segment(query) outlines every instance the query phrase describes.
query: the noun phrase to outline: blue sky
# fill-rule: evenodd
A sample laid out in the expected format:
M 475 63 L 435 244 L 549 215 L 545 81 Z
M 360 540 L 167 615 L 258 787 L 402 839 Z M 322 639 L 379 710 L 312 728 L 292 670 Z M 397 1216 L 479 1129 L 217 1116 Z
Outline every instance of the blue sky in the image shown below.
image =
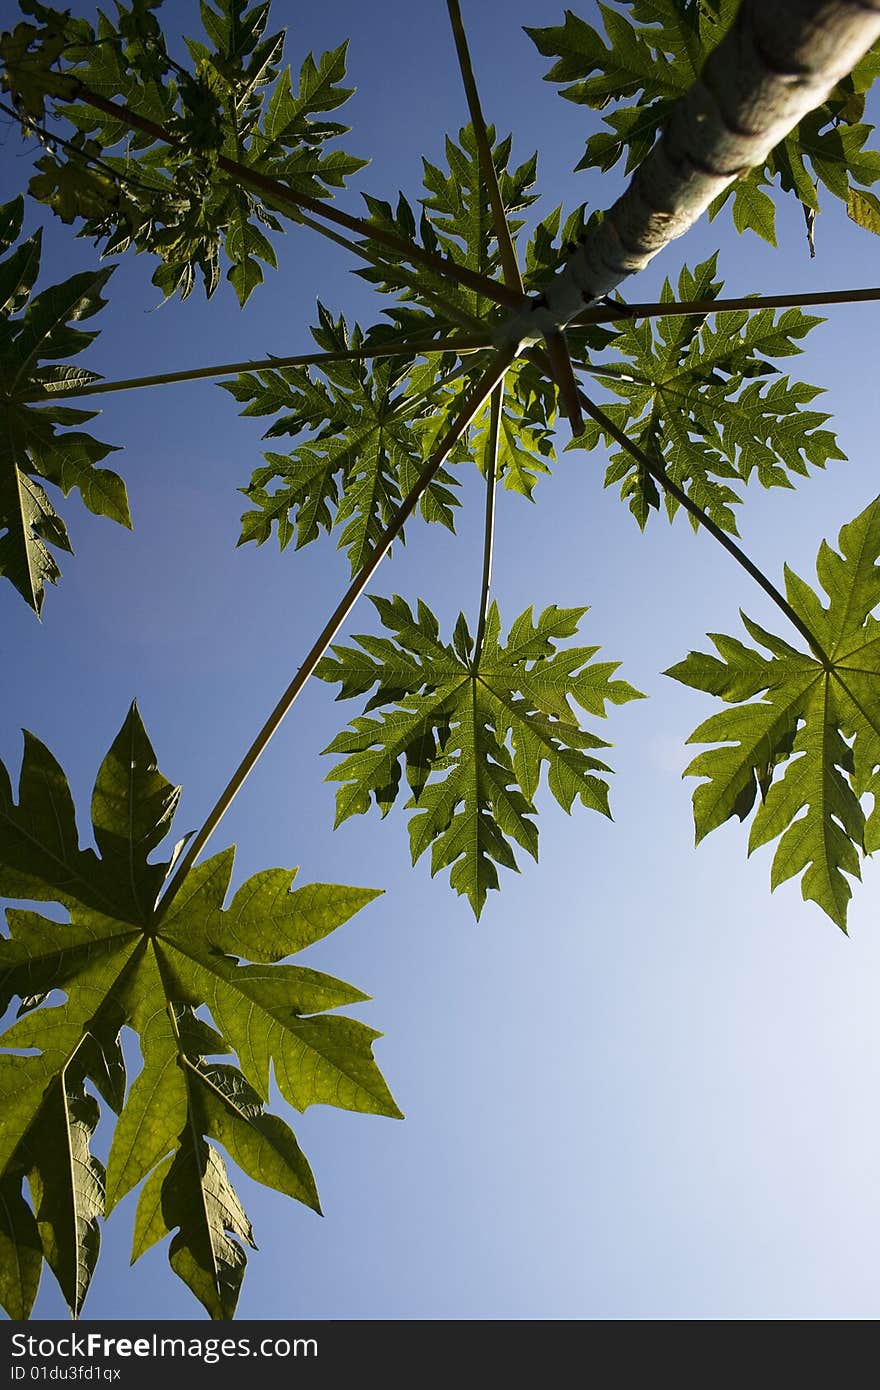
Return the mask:
M 745 858 L 746 831 L 730 823 L 694 850 L 684 739 L 714 706 L 658 674 L 718 630 L 736 632 L 739 606 L 782 633 L 782 619 L 710 538 L 655 518 L 643 537 L 614 492 L 602 490 L 603 458 L 562 453 L 554 475 L 536 488 L 536 506 L 501 493 L 493 589 L 507 624 L 529 604 L 592 605 L 582 630 L 650 699 L 611 711 L 614 822 L 541 799 L 541 860 L 506 878 L 478 924 L 444 878 L 410 866 L 403 814 L 355 818 L 334 834 L 329 761 L 318 756 L 349 715 L 326 684 L 309 687 L 219 830 L 214 847 L 238 843 L 237 879 L 266 866 L 301 864 L 301 878 L 378 885 L 387 894 L 310 954 L 307 962 L 356 983 L 374 997 L 357 1015 L 385 1033 L 376 1054 L 407 1119 L 402 1123 L 315 1107 L 293 1124 L 318 1178 L 325 1218 L 240 1181 L 257 1238 L 238 1312 L 252 1318 L 864 1318 L 878 1315 L 877 1088 L 878 877 L 870 860 L 854 896 L 848 940 L 791 883 L 769 895 L 769 851 Z M 299 553 L 236 546 L 242 487 L 260 460 L 259 422 L 241 420 L 227 394 L 207 384 L 108 397 L 94 433 L 118 444 L 137 529 L 131 535 L 65 502 L 75 551 L 38 624 L 8 585 L 0 595 L 0 757 L 17 771 L 24 725 L 58 756 L 84 809 L 98 763 L 135 695 L 164 772 L 185 788 L 176 831 L 197 826 L 347 583 L 347 564 L 326 539 Z M 275 27 L 290 23 L 289 60 L 351 38 L 347 148 L 373 160 L 339 204 L 359 211 L 356 190 L 419 197 L 421 154 L 441 162 L 444 137 L 467 118 L 443 3 L 329 1 L 317 7 L 274 6 Z M 381 305 L 338 249 L 295 227 L 278 247 L 282 266 L 241 315 L 230 290 L 158 309 L 146 258 L 121 263 L 86 364 L 110 377 L 309 350 L 315 298 L 367 324 Z M 739 525 L 748 551 L 776 579 L 786 559 L 810 579 L 817 545 L 863 508 L 876 492 L 874 307 L 834 307 L 790 370 L 821 386 L 848 458 L 789 492 L 750 489 Z M 608 206 L 620 187 L 617 175 L 571 174 L 596 118 L 559 98 L 521 25 L 559 23 L 562 6 L 537 0 L 463 4 L 487 118 L 514 137 L 519 160 L 538 148 L 541 207 Z M 817 223 L 818 258 L 809 260 L 799 208 L 780 207 L 780 252 L 734 232 L 725 215 L 671 246 L 626 293 L 640 300 L 717 248 L 728 294 L 838 288 L 876 281 L 877 242 L 829 205 Z M 371 591 L 425 597 L 446 624 L 478 602 L 482 496 L 473 479 L 457 537 L 419 524 L 380 570 Z M 111 1217 L 85 1317 L 158 1319 L 202 1315 L 158 1247 L 128 1271 L 132 1197 Z M 43 284 L 94 263 L 91 248 L 50 223 Z M 3 133 L 3 196 L 22 185 L 29 167 L 15 132 Z M 61 1317 L 62 1301 L 47 1274 L 35 1316 Z M 171 28 L 195 33 L 194 6 L 168 5 Z M 347 630 L 372 630 L 366 604 Z M 30 207 L 30 228 L 48 216 Z

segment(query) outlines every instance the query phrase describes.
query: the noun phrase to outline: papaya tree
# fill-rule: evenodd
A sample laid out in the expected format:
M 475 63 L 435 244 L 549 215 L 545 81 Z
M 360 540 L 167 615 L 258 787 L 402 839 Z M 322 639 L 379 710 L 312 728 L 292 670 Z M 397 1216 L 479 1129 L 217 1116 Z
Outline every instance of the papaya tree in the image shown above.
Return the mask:
M 240 546 L 301 550 L 333 532 L 349 580 L 321 614 L 306 591 L 314 640 L 287 655 L 287 684 L 198 827 L 169 842 L 181 790 L 166 779 L 135 703 L 99 761 L 91 790 L 89 846 L 66 773 L 42 739 L 28 733 L 16 792 L 4 768 L 0 791 L 0 890 L 11 901 L 2 951 L 4 1030 L 0 1295 L 12 1318 L 30 1315 L 45 1260 L 77 1317 L 98 1259 L 103 1217 L 137 1188 L 132 1259 L 165 1240 L 171 1265 L 213 1319 L 234 1316 L 253 1232 L 227 1167 L 320 1211 L 316 1181 L 294 1131 L 272 1104 L 323 1105 L 389 1117 L 402 1113 L 372 1055 L 377 1032 L 341 1010 L 365 1002 L 361 989 L 288 957 L 328 936 L 377 896 L 376 886 L 296 882 L 294 868 L 260 868 L 233 883 L 233 849 L 215 850 L 215 831 L 313 675 L 356 705 L 327 744 L 337 826 L 373 811 L 405 819 L 412 863 L 426 859 L 479 918 L 506 875 L 538 852 L 538 806 L 611 815 L 607 717 L 625 740 L 627 706 L 644 694 L 580 599 L 511 606 L 491 584 L 499 494 L 541 502 L 560 447 L 605 480 L 646 535 L 661 510 L 732 560 L 766 605 L 737 635 L 713 634 L 714 651 L 669 652 L 667 676 L 714 699 L 691 737 L 695 836 L 750 818 L 749 850 L 773 843 L 772 888 L 790 879 L 843 931 L 862 857 L 879 846 L 880 707 L 876 694 L 880 499 L 871 500 L 817 551 L 815 583 L 787 568 L 781 585 L 747 551 L 738 530 L 757 489 L 787 490 L 845 457 L 814 384 L 793 379 L 777 364 L 800 351 L 819 321 L 809 307 L 880 299 L 876 288 L 726 295 L 715 253 L 691 261 L 646 302 L 624 301 L 619 291 L 704 215 L 775 244 L 777 212 L 797 207 L 809 255 L 821 246 L 816 217 L 836 199 L 867 240 L 880 231 L 880 164 L 864 109 L 880 60 L 880 2 L 626 0 L 528 32 L 569 102 L 598 110 L 580 166 L 593 174 L 593 210 L 538 207 L 537 166 L 486 120 L 458 0 L 445 7 L 468 123 L 445 139 L 443 162 L 425 158 L 421 191 L 391 201 L 367 191 L 357 212 L 345 191 L 365 165 L 336 114 L 348 99 L 345 44 L 286 66 L 284 34 L 272 32 L 268 4 L 205 3 L 183 43 L 148 0 L 91 18 L 29 2 L 0 42 L 5 112 L 35 154 L 27 194 L 94 246 L 104 262 L 37 291 L 42 235 L 26 231 L 24 197 L 10 197 L 0 216 L 3 415 L 0 564 L 7 599 L 43 618 L 42 644 L 52 646 L 52 588 L 72 539 L 63 499 L 75 491 L 90 513 L 131 528 L 130 473 L 91 432 L 96 396 L 161 391 L 199 380 L 221 384 L 223 409 L 258 422 L 269 447 L 243 484 Z M 316 305 L 312 350 L 106 377 L 78 363 L 118 277 L 151 266 L 152 295 L 183 316 L 174 301 L 228 294 L 251 316 L 289 247 L 323 237 L 379 303 L 363 327 L 345 306 Z M 359 605 L 392 547 L 423 548 L 424 526 L 463 534 L 478 493 L 481 553 L 475 602 L 447 615 L 447 596 L 370 593 L 372 612 Z M 235 643 L 219 612 L 208 619 L 215 643 Z

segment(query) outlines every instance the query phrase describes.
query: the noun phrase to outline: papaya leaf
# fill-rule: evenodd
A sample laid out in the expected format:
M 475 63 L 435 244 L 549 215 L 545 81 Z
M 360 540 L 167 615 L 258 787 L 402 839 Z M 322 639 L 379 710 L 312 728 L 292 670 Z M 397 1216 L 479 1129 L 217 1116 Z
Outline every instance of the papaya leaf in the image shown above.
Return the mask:
M 349 130 L 327 116 L 352 95 L 344 85 L 346 45 L 303 61 L 296 81 L 282 64 L 284 33 L 267 34 L 270 5 L 242 0 L 218 0 L 200 6 L 204 37 L 186 40 L 193 69 L 187 70 L 171 57 L 151 4 L 135 3 L 117 6 L 116 23 L 102 12 L 95 29 L 84 20 L 40 8 L 44 27 L 22 37 L 6 59 L 14 64 L 8 78 L 13 89 L 47 46 L 46 34 L 61 33 L 59 54 L 64 74 L 170 133 L 172 145 L 130 127 L 125 120 L 81 102 L 65 101 L 55 109 L 74 126 L 73 139 L 42 156 L 29 190 L 67 221 L 81 220 L 80 234 L 104 244 L 105 254 L 117 254 L 132 246 L 160 257 L 153 281 L 166 297 L 191 294 L 199 273 L 209 298 L 220 284 L 222 253 L 230 281 L 242 306 L 264 278 L 264 267 L 277 265 L 270 234 L 284 230 L 278 214 L 291 218 L 289 203 L 281 209 L 222 170 L 217 160 L 224 156 L 311 198 L 326 198 L 367 161 L 325 146 Z
M 384 816 L 397 798 L 403 768 L 410 788 L 410 838 L 413 863 L 430 847 L 432 875 L 448 867 L 453 888 L 467 896 L 478 918 L 489 890 L 499 888 L 496 864 L 517 870 L 513 843 L 537 858 L 536 794 L 545 764 L 550 792 L 568 813 L 575 801 L 608 816 L 608 766 L 593 753 L 610 745 L 581 726 L 574 706 L 604 718 L 606 702 L 620 704 L 641 696 L 627 682 L 612 678 L 618 663 L 593 661 L 598 647 L 556 648 L 559 640 L 573 635 L 586 609 L 547 608 L 536 620 L 530 608 L 515 621 L 503 645 L 497 605 L 491 604 L 479 660 L 463 614 L 459 617 L 452 644 L 442 642 L 436 617 L 421 600 L 415 613 L 401 597 L 371 599 L 391 637 L 356 636 L 357 647 L 334 646 L 315 671 L 322 680 L 342 683 L 339 698 L 354 698 L 375 688 L 361 715 L 324 750 L 345 755 L 327 777 L 339 783 L 336 824 L 368 810 L 373 798 Z
M 461 128 L 457 142 L 447 135 L 445 143 L 446 167 L 423 160 L 424 197 L 419 217 L 402 193 L 395 209 L 389 202 L 365 195 L 371 223 L 489 278 L 500 278 L 500 259 L 488 192 L 480 167 L 480 158 L 472 124 Z M 446 333 L 462 327 L 473 330 L 480 327 L 494 305 L 476 290 L 454 284 L 435 271 L 411 264 L 377 241 L 370 248 L 383 264 L 361 268 L 357 273 L 384 293 L 397 293 L 402 306 L 384 310 L 397 330 L 425 337 L 438 330 Z M 537 154 L 511 168 L 512 136 L 497 140 L 494 126 L 489 126 L 487 132 L 507 223 L 514 241 L 524 221 L 516 216 L 537 200 L 532 191 L 536 179 Z
M 796 649 L 743 616 L 743 623 L 758 648 L 724 635 L 711 634 L 719 656 L 694 653 L 665 673 L 694 688 L 705 690 L 734 707 L 711 716 L 694 731 L 688 742 L 717 745 L 694 757 L 683 775 L 704 778 L 693 794 L 696 841 L 735 815 L 744 821 L 758 801 L 749 837 L 749 852 L 778 838 L 771 873 L 771 887 L 800 874 L 803 899 L 815 901 L 844 931 L 852 878 L 860 878 L 859 855 L 880 846 L 880 704 L 877 694 L 880 671 L 880 623 L 874 613 L 880 601 L 880 497 L 840 531 L 838 552 L 823 541 L 817 557 L 817 573 L 828 602 L 791 570 L 786 569 L 787 601 L 812 633 L 828 661 Z M 873 797 L 873 809 L 866 815 L 864 796 Z
M 822 389 L 790 380 L 770 359 L 800 353 L 799 341 L 822 320 L 793 307 L 778 314 L 768 310 L 663 317 L 622 326 L 611 345 L 628 361 L 592 362 L 591 369 L 599 381 L 623 400 L 610 406 L 607 413 L 720 527 L 736 535 L 735 507 L 742 502 L 741 487 L 756 478 L 763 487 L 793 487 L 796 477 L 807 476 L 810 466 L 823 468 L 829 460 L 845 458 L 833 433 L 824 428 L 829 414 L 809 408 Z M 615 446 L 606 475 L 606 487 L 616 484 L 642 529 L 660 500 L 655 481 L 627 451 Z M 723 287 L 715 278 L 716 260 L 714 255 L 691 271 L 684 266 L 678 280 L 679 300 L 715 300 Z M 605 437 L 600 426 L 589 421 L 583 435 L 566 447 L 595 447 Z M 667 279 L 660 298 L 671 303 L 675 295 Z M 666 497 L 670 520 L 679 508 L 675 499 Z
M 362 361 L 336 362 L 322 369 L 324 379 L 305 368 L 284 368 L 244 374 L 223 386 L 243 405 L 246 417 L 281 413 L 263 437 L 276 438 L 309 430 L 312 436 L 286 454 L 266 452 L 266 466 L 257 470 L 243 493 L 255 507 L 243 515 L 240 542 L 265 543 L 276 527 L 281 550 L 296 536 L 297 550 L 316 538 L 320 531 L 340 530 L 339 548 L 347 550 L 353 574 L 360 568 L 405 494 L 412 488 L 424 466 L 422 428 L 439 397 L 433 389 L 421 390 L 411 378 L 412 358 L 379 360 L 368 368 Z M 453 509 L 458 505 L 450 472 L 441 468 L 420 503 L 422 517 L 454 529 Z M 335 320 L 319 302 L 319 326 L 311 331 L 318 345 L 329 352 L 360 347 L 364 337 L 356 324 L 350 334 L 344 318 Z
M 32 1210 L 22 1193 L 22 1176 L 11 1172 L 0 1186 L 0 1302 L 12 1320 L 23 1320 L 27 1318 L 37 1294 L 43 1261 L 43 1254 L 39 1230 Z
M 264 543 L 275 530 L 282 550 L 294 540 L 297 549 L 344 522 L 340 545 L 348 549 L 355 572 L 401 499 L 417 479 L 420 468 L 443 429 L 465 382 L 475 378 L 485 364 L 459 358 L 450 350 L 421 361 L 399 358 L 399 368 L 336 363 L 329 371 L 282 369 L 245 374 L 224 386 L 245 406 L 244 415 L 283 414 L 265 437 L 310 430 L 318 432 L 287 455 L 268 453 L 244 493 L 256 506 L 243 515 L 240 543 Z M 447 137 L 445 168 L 425 161 L 423 206 L 420 218 L 402 194 L 396 206 L 366 195 L 370 220 L 382 229 L 488 277 L 498 278 L 501 263 L 473 127 L 465 126 L 456 142 Z M 399 301 L 385 312 L 393 322 L 363 333 L 335 320 L 319 305 L 320 325 L 311 331 L 319 345 L 332 352 L 412 335 L 422 342 L 465 329 L 483 331 L 494 306 L 476 291 L 463 287 L 375 242 L 370 251 L 380 262 L 357 272 L 384 292 L 396 293 Z M 530 499 L 538 476 L 549 472 L 555 459 L 552 433 L 557 413 L 556 387 L 531 363 L 521 359 L 506 373 L 498 470 L 505 487 Z M 532 204 L 537 156 L 511 169 L 511 138 L 497 141 L 490 126 L 489 137 L 506 217 L 514 238 L 524 223 L 515 215 Z M 551 216 L 528 243 L 527 266 L 529 288 L 538 288 L 543 273 L 564 259 L 565 249 L 553 244 L 560 220 Z M 420 504 L 422 518 L 454 528 L 454 475 L 445 468 L 431 484 Z M 450 455 L 450 464 L 480 461 L 489 423 L 488 404 Z M 614 335 L 599 325 L 570 330 L 580 351 L 602 349 Z M 575 235 L 579 212 L 562 227 L 563 238 Z
M 538 477 L 549 475 L 555 462 L 554 427 L 558 415 L 557 394 L 554 383 L 533 363 L 526 359 L 518 359 L 506 373 L 500 414 L 496 472 L 505 489 L 520 494 L 530 501 Z M 453 457 L 455 461 L 473 460 L 483 472 L 490 429 L 491 406 L 487 403 L 477 414 L 473 424 Z
M 46 583 L 55 583 L 61 574 L 49 545 L 71 551 L 67 528 L 56 512 L 43 484 L 52 484 L 66 496 L 76 487 L 87 509 L 130 528 L 131 522 L 125 485 L 116 474 L 97 465 L 114 449 L 79 429 L 65 428 L 92 420 L 97 413 L 51 403 L 51 392 L 69 382 L 97 381 L 96 375 L 61 360 L 76 355 L 92 342 L 98 333 L 71 326 L 93 316 L 106 302 L 100 294 L 113 269 L 80 273 L 33 296 L 33 288 L 39 271 L 41 238 L 39 231 L 0 260 L 0 570 L 38 615 L 42 608 Z M 20 198 L 0 209 L 6 246 L 13 245 L 21 229 L 23 202 Z
M 245 1174 L 320 1211 L 312 1172 L 287 1122 L 266 1109 L 273 1074 L 283 1098 L 300 1111 L 315 1103 L 395 1117 L 400 1113 L 372 1057 L 376 1031 L 331 1011 L 367 998 L 361 991 L 328 975 L 289 962 L 287 958 L 330 933 L 377 895 L 375 890 L 317 883 L 290 891 L 295 870 L 271 869 L 250 877 L 225 908 L 235 852 L 229 848 L 191 871 L 164 913 L 156 900 L 170 865 L 149 860 L 170 829 L 180 790 L 163 778 L 135 705 L 98 771 L 92 802 L 92 828 L 99 853 L 80 847 L 73 804 L 62 770 L 40 742 L 27 737 L 17 804 L 0 765 L 0 894 L 58 904 L 68 910 L 69 921 L 52 920 L 30 909 L 7 908 L 8 936 L 0 939 L 0 1004 L 22 1000 L 19 1016 L 0 1037 L 0 1092 L 5 1120 L 0 1135 L 0 1300 L 11 1317 L 27 1317 L 37 1290 L 42 1260 L 49 1264 L 74 1315 L 80 1312 L 99 1253 L 101 1217 L 143 1182 L 135 1223 L 134 1256 L 168 1234 L 170 1264 L 214 1319 L 233 1317 L 253 1233 L 216 1144 Z M 100 1112 L 99 1096 L 116 1119 L 106 1169 L 89 1149 Z M 120 1042 L 123 1026 L 138 1033 L 143 1065 L 128 1088 Z

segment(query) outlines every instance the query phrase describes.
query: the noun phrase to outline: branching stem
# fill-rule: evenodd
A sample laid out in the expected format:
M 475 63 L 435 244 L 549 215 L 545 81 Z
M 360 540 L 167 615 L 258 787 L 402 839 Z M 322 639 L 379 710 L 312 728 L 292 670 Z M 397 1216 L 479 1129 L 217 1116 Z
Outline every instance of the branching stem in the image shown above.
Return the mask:
M 297 222 L 324 236 L 355 256 L 367 261 L 380 270 L 386 283 L 408 291 L 411 287 L 411 277 L 402 269 L 393 266 L 378 252 L 366 242 L 357 242 L 325 226 L 305 213 L 299 212 Z M 465 313 L 453 302 L 446 299 L 439 293 L 420 285 L 418 292 L 423 301 L 440 310 L 442 315 L 467 330 L 473 331 L 481 326 L 481 320 L 476 316 Z
M 339 354 L 311 354 L 246 361 L 81 386 L 58 387 L 27 400 L 93 395 L 189 381 L 255 370 L 320 364 L 326 362 L 383 356 L 424 355 L 447 352 L 470 353 L 490 348 L 491 344 L 488 334 L 451 338 L 378 344 Z M 802 294 L 723 299 L 713 301 L 651 302 L 622 305 L 619 311 L 604 306 L 585 312 L 574 324 L 609 322 L 623 319 L 733 312 L 745 309 L 754 312 L 767 307 L 804 307 L 843 303 L 880 302 L 880 286 Z M 580 368 L 601 376 L 601 366 L 583 368 L 579 363 Z
M 156 909 L 160 919 L 181 887 L 182 883 L 284 718 L 292 706 L 389 549 L 458 440 L 500 382 L 515 355 L 514 347 L 507 347 L 497 353 L 480 379 L 463 400 L 451 423 L 429 459 L 418 481 L 401 503 L 367 560 L 354 578 L 291 681 L 259 732 L 205 821 L 192 840 L 169 881 Z
M 492 394 L 488 436 L 486 441 L 485 458 L 486 495 L 482 575 L 477 626 L 474 646 L 473 661 L 474 670 L 478 668 L 484 643 L 491 579 L 494 537 L 498 453 L 500 424 L 504 392 L 504 382 L 503 377 Z

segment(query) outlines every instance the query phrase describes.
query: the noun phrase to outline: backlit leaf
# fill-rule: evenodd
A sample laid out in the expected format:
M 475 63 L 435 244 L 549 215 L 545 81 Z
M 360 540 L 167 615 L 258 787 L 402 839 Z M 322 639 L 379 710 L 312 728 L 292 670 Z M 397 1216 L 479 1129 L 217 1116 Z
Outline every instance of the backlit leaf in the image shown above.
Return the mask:
M 51 403 L 51 392 L 77 374 L 84 384 L 97 379 L 92 373 L 72 368 L 60 360 L 81 352 L 98 334 L 73 326 L 94 315 L 105 303 L 100 294 L 112 270 L 80 273 L 33 296 L 32 292 L 39 271 L 41 238 L 39 231 L 0 262 L 0 413 L 0 574 L 9 579 L 32 609 L 39 615 L 47 583 L 55 583 L 61 574 L 50 547 L 71 551 L 66 526 L 55 510 L 45 485 L 59 489 L 66 497 L 75 487 L 89 510 L 130 528 L 131 522 L 124 482 L 116 474 L 98 466 L 112 449 L 81 430 L 66 427 L 86 423 L 97 413 Z M 0 210 L 0 217 L 13 229 L 21 228 L 21 198 Z
M 516 620 L 503 644 L 497 606 L 490 605 L 481 655 L 475 661 L 473 639 L 461 614 L 452 644 L 442 642 L 434 615 L 421 600 L 415 612 L 399 597 L 372 600 L 390 637 L 357 636 L 359 648 L 336 646 L 315 672 L 321 679 L 341 682 L 340 699 L 359 696 L 376 687 L 361 715 L 324 750 L 345 755 L 328 776 L 341 784 L 337 799 L 337 824 L 368 809 L 373 798 L 384 816 L 396 799 L 403 770 L 410 788 L 410 838 L 413 863 L 430 848 L 432 874 L 448 867 L 453 888 L 467 896 L 478 918 L 489 890 L 498 887 L 497 865 L 517 869 L 514 843 L 537 859 L 536 793 L 545 768 L 550 791 L 567 812 L 577 801 L 608 816 L 608 766 L 593 755 L 608 744 L 580 726 L 576 707 L 603 718 L 606 703 L 623 703 L 640 696 L 627 682 L 612 678 L 618 663 L 593 661 L 597 647 L 556 648 L 558 640 L 573 636 L 586 609 L 547 608 L 537 620 L 529 609 Z
M 134 1254 L 170 1234 L 169 1262 L 214 1318 L 232 1318 L 253 1234 L 216 1144 L 249 1176 L 319 1211 L 315 1179 L 289 1125 L 266 1109 L 273 1075 L 284 1097 L 300 1110 L 317 1103 L 395 1117 L 400 1113 L 373 1059 L 374 1029 L 328 1011 L 366 999 L 361 991 L 323 973 L 282 960 L 332 932 L 376 895 L 375 891 L 318 883 L 290 891 L 294 870 L 268 869 L 243 883 L 225 908 L 235 851 L 227 850 L 193 870 L 164 914 L 156 899 L 170 864 L 150 860 L 170 829 L 179 791 L 163 777 L 135 706 L 98 771 L 92 802 L 92 828 L 101 856 L 80 847 L 70 791 L 61 769 L 41 743 L 28 739 L 17 805 L 0 766 L 0 894 L 58 903 L 69 910 L 63 923 L 24 909 L 7 909 L 9 936 L 0 939 L 0 1003 L 20 998 L 26 1008 L 0 1038 L 0 1298 L 12 1318 L 28 1316 L 45 1258 L 75 1316 L 80 1312 L 98 1256 L 101 1216 L 143 1182 L 135 1225 Z M 98 1096 L 116 1116 L 106 1173 L 89 1146 L 101 1109 Z M 119 1039 L 123 1026 L 138 1034 L 143 1065 L 127 1089 Z M 29 1207 L 21 1188 L 26 1177 L 33 1202 Z
M 880 602 L 880 498 L 840 531 L 838 553 L 823 541 L 817 560 L 817 573 L 828 604 L 791 570 L 786 571 L 787 600 L 820 644 L 827 660 L 788 645 L 743 616 L 747 631 L 763 651 L 726 636 L 712 635 L 719 657 L 694 652 L 666 673 L 683 683 L 710 692 L 732 706 L 702 722 L 688 741 L 716 745 L 694 757 L 684 774 L 704 778 L 693 795 L 697 840 L 736 814 L 743 821 L 758 801 L 749 837 L 749 852 L 778 838 L 771 874 L 771 887 L 800 874 L 803 898 L 815 901 L 844 930 L 852 877 L 860 878 L 859 854 L 879 847 L 877 804 L 880 796 L 880 628 L 874 612 Z M 874 800 L 869 816 L 862 802 L 867 794 Z

